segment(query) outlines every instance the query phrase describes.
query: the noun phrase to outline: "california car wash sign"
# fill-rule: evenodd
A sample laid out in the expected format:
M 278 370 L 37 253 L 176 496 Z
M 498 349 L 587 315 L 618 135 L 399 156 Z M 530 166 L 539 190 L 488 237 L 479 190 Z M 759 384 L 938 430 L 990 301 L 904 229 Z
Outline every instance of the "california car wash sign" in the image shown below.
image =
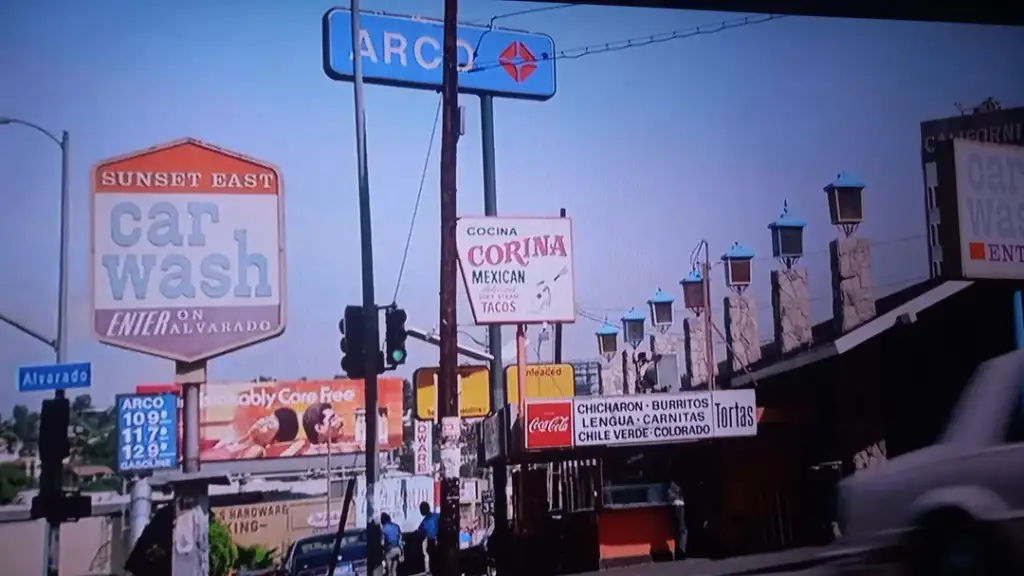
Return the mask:
M 700 391 L 671 394 L 645 394 L 641 395 L 577 397 L 573 399 L 573 418 L 572 425 L 574 446 L 591 446 L 663 443 L 714 438 L 757 436 L 757 410 L 754 390 L 724 390 L 714 392 Z
M 108 344 L 182 362 L 200 361 L 277 336 L 285 330 L 283 215 L 283 185 L 278 170 L 266 163 L 189 138 L 101 161 L 92 173 L 92 252 L 93 330 L 98 340 Z
M 956 223 L 945 230 L 943 247 L 944 259 L 952 274 L 971 279 L 1024 279 L 1024 147 L 955 139 L 946 150 L 946 160 L 938 160 L 941 221 Z
M 463 217 L 458 220 L 457 237 L 460 266 L 476 324 L 532 324 L 549 322 L 567 323 L 575 321 L 576 311 L 574 276 L 574 250 L 571 219 L 552 217 Z

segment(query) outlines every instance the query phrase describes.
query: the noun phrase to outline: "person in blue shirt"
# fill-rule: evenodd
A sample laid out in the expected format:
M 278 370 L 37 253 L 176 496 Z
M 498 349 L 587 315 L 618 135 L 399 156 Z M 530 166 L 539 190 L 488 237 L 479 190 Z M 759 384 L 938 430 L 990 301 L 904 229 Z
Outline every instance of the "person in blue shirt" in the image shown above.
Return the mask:
M 424 567 L 431 573 L 433 573 L 431 559 L 435 552 L 439 527 L 439 516 L 431 510 L 431 506 L 426 502 L 421 502 L 419 509 L 423 518 L 416 531 L 423 537 L 423 549 Z
M 401 528 L 393 522 L 389 514 L 382 512 L 380 525 L 383 542 L 385 565 L 385 574 L 388 576 L 398 576 L 398 567 L 403 559 L 403 546 Z

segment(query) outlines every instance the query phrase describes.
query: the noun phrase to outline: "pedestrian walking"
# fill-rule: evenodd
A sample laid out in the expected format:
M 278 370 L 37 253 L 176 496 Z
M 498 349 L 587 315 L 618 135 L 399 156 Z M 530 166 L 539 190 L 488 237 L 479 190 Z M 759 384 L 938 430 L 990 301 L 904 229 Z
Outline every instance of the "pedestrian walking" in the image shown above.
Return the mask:
M 385 576 L 398 576 L 398 570 L 399 564 L 404 561 L 404 550 L 401 529 L 398 525 L 393 522 L 389 514 L 381 513 L 381 531 L 383 543 L 385 564 Z
M 676 528 L 675 557 L 676 560 L 685 559 L 687 551 L 688 534 L 685 516 L 685 503 L 683 497 L 682 491 L 677 482 L 673 481 L 669 483 L 668 492 L 668 496 L 672 505 L 674 516 L 673 520 Z
M 439 516 L 431 510 L 431 506 L 426 502 L 421 502 L 419 509 L 423 517 L 417 531 L 422 537 L 422 542 L 424 563 L 424 567 L 428 573 L 433 573 L 432 559 L 435 555 L 439 525 Z

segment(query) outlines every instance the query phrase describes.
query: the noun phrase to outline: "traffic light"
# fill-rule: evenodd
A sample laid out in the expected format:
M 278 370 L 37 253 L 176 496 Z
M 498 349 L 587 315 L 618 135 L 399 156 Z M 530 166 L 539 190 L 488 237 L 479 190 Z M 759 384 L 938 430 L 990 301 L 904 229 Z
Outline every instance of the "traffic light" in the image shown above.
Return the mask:
M 346 306 L 343 319 L 339 324 L 339 329 L 342 335 L 341 344 L 342 357 L 341 368 L 350 379 L 360 379 L 365 377 L 365 360 L 363 354 L 364 337 L 363 308 L 359 306 Z
M 406 362 L 407 356 L 406 345 L 407 333 L 405 325 L 407 318 L 407 314 L 403 309 L 395 308 L 388 308 L 385 313 L 385 341 L 386 355 L 385 357 L 389 367 L 393 368 Z
M 63 462 L 70 454 L 70 442 L 68 438 L 70 422 L 70 401 L 62 396 L 43 400 L 39 425 L 39 454 L 41 466 L 38 495 L 32 499 L 30 512 L 32 519 L 44 518 L 52 525 L 91 516 L 91 498 L 76 492 L 72 493 L 63 490 Z
M 41 463 L 45 465 L 51 465 L 62 468 L 62 462 L 70 453 L 70 443 L 68 437 L 68 431 L 70 424 L 70 401 L 66 398 L 43 399 L 39 427 L 39 454 Z

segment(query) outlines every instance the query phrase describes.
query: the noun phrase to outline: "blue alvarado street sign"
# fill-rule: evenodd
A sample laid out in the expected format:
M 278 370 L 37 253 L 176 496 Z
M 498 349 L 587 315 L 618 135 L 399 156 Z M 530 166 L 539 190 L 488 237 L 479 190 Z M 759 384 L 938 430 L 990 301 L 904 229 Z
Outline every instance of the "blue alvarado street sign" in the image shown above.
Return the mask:
M 119 472 L 124 472 L 174 468 L 178 466 L 178 412 L 177 395 L 169 393 L 151 395 L 137 394 L 116 396 L 117 414 L 118 453 L 117 462 Z
M 75 363 L 18 367 L 18 388 L 19 392 L 35 392 L 62 389 L 87 388 L 91 386 L 91 364 L 87 362 Z
M 547 35 L 460 24 L 458 28 L 459 92 L 523 99 L 549 100 L 556 93 L 554 41 Z M 439 90 L 442 85 L 442 40 L 443 24 L 439 21 L 400 16 L 361 12 L 359 20 L 362 31 L 361 47 L 364 79 L 367 83 L 404 87 Z M 334 80 L 349 81 L 353 80 L 353 64 L 351 47 L 351 11 L 338 8 L 327 12 L 323 19 L 323 63 L 326 74 Z

